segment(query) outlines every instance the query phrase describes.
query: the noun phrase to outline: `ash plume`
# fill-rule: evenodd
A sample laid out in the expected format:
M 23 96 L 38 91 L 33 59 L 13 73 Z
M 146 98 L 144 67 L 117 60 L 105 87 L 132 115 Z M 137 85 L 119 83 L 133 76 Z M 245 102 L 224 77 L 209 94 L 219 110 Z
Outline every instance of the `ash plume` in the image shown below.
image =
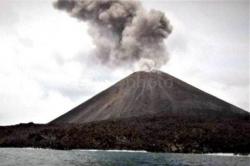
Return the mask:
M 164 43 L 164 39 L 166 39 L 172 31 L 172 27 L 169 22 L 164 13 L 154 10 L 147 11 L 138 0 L 57 0 L 53 5 L 58 9 L 67 11 L 70 15 L 82 21 L 86 22 L 90 25 L 89 32 L 93 39 L 94 44 L 96 45 L 95 54 L 102 63 L 111 66 L 117 66 L 126 65 L 142 69 L 149 70 L 159 68 L 168 61 L 168 55 Z

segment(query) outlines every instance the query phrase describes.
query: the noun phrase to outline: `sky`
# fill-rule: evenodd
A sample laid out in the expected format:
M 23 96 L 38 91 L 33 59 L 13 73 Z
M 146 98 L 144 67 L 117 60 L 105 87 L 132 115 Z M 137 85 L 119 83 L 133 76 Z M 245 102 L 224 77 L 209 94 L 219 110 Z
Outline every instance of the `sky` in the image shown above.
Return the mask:
M 91 61 L 91 52 L 95 47 L 91 38 L 88 33 L 88 25 L 71 17 L 67 13 L 54 9 L 51 0 L 0 0 L 0 125 L 9 125 L 29 122 L 46 123 L 75 107 L 136 70 L 128 68 L 121 68 L 112 69 L 102 65 L 96 61 Z M 169 62 L 160 69 L 180 79 L 245 110 L 250 111 L 249 106 L 250 79 L 249 72 L 250 67 L 249 16 L 250 9 L 248 0 L 150 0 L 142 0 L 143 5 L 148 9 L 156 9 L 164 12 L 173 26 L 173 32 L 165 42 L 170 56 Z

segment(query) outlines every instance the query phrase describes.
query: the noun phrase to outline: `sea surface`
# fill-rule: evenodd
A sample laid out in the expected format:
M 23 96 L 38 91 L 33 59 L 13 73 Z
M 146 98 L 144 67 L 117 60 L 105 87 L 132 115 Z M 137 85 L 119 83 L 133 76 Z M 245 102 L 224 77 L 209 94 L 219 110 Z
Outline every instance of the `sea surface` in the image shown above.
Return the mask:
M 200 165 L 209 166 L 250 166 L 250 156 L 236 156 L 229 154 L 184 154 L 162 153 L 152 153 L 140 151 L 106 151 L 84 150 L 69 150 L 67 151 L 59 150 L 39 149 L 25 148 L 0 148 L 0 165 L 3 166 L 86 166 L 151 166 L 196 166 Z

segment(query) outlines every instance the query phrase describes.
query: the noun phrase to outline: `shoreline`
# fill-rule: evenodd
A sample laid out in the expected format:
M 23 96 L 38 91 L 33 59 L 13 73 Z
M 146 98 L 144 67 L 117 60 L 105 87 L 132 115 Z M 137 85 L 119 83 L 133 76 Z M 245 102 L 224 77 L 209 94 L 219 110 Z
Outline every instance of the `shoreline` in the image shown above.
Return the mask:
M 70 125 L 72 124 L 56 125 L 22 124 L 14 126 L 0 127 L 0 147 L 4 147 L 27 148 L 32 147 L 39 148 L 63 150 L 93 150 L 105 150 L 122 152 L 131 151 L 163 153 L 205 154 L 217 154 L 221 153 L 226 154 L 245 155 L 250 154 L 250 125 L 249 121 L 231 120 L 216 120 L 212 121 L 195 119 L 185 118 L 164 116 L 158 117 L 146 117 L 138 119 L 125 119 L 117 121 L 109 121 L 90 123 L 83 125 Z
M 45 148 L 27 147 L 0 147 L 0 149 L 19 149 L 36 150 L 44 150 L 61 151 L 75 151 L 92 152 L 111 152 L 122 153 L 151 153 L 174 154 L 179 155 L 177 154 L 192 155 L 203 155 L 214 156 L 231 157 L 250 157 L 250 154 L 242 155 L 243 154 L 225 153 L 182 153 L 164 152 L 152 152 L 144 150 L 135 150 L 117 149 L 111 149 L 107 150 L 103 149 L 74 149 L 62 150 L 49 148 Z

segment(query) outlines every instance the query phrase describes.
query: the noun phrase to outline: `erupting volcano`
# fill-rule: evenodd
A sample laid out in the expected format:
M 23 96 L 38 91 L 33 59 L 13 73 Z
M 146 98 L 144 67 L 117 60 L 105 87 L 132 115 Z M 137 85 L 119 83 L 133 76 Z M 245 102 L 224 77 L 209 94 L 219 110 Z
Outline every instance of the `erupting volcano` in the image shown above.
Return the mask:
M 46 124 L 39 125 L 31 123 L 5 127 L 0 127 L 0 147 L 37 147 L 61 149 L 118 149 L 141 150 L 164 152 L 179 152 L 183 153 L 192 152 L 218 152 L 241 153 L 250 153 L 250 114 L 237 107 L 188 84 L 170 75 L 157 70 L 167 63 L 169 57 L 164 41 L 172 32 L 172 26 L 163 12 L 155 10 L 146 10 L 138 0 L 56 0 L 53 4 L 56 9 L 63 10 L 75 18 L 87 24 L 95 47 L 89 54 L 94 60 L 90 65 L 101 64 L 114 68 L 122 66 L 132 71 L 138 67 L 142 71 L 134 73 L 68 112 Z

